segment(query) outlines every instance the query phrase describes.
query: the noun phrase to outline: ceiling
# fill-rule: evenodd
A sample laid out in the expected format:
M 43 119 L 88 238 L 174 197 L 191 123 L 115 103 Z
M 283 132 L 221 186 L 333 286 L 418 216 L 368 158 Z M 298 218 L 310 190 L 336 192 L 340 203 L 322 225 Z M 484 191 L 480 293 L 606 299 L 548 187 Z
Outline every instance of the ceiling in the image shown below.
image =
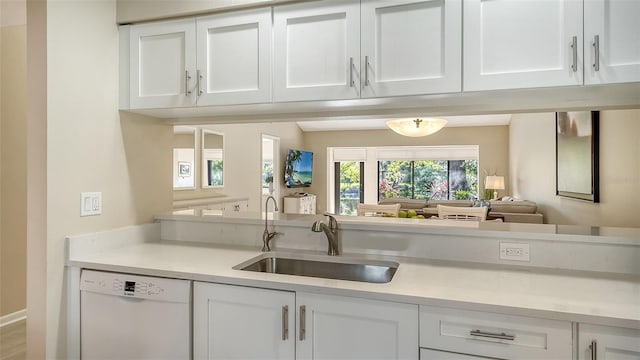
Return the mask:
M 350 120 L 341 119 L 338 120 L 301 121 L 296 124 L 305 132 L 322 131 L 369 130 L 388 129 L 385 122 L 392 119 L 348 119 Z M 511 114 L 501 114 L 497 115 L 484 115 L 462 116 L 445 116 L 441 117 L 448 121 L 446 127 L 492 126 L 498 126 L 509 125 L 511 118 Z

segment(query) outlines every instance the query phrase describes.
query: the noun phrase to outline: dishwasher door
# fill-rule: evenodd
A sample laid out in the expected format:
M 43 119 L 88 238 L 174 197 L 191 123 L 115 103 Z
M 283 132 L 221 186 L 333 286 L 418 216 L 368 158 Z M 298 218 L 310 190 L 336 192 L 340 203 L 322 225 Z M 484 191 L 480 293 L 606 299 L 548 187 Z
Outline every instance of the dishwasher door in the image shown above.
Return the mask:
M 88 359 L 191 359 L 191 281 L 148 277 L 124 274 L 83 270 L 81 277 L 81 359 Z

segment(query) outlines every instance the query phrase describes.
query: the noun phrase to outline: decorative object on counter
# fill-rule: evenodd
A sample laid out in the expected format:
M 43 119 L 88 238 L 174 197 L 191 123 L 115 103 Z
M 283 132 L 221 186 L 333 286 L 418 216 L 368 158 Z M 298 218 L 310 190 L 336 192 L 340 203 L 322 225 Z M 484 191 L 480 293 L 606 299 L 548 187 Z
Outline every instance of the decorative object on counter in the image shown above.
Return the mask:
M 421 137 L 430 135 L 435 133 L 442 129 L 447 124 L 447 120 L 434 118 L 408 118 L 404 119 L 389 120 L 386 124 L 389 128 L 400 135 L 411 137 Z
M 264 211 L 265 223 L 265 227 L 262 238 L 263 238 L 263 246 L 261 250 L 262 252 L 266 252 L 271 251 L 269 243 L 274 238 L 280 234 L 275 231 L 269 233 L 268 226 L 268 206 L 269 200 L 273 200 L 274 206 L 274 211 L 278 211 L 277 200 L 272 196 L 268 196 L 265 202 Z
M 599 111 L 580 111 L 576 112 L 556 112 L 556 195 L 566 197 L 590 201 L 595 203 L 599 203 Z
M 498 194 L 497 190 L 504 190 L 505 188 L 504 182 L 504 178 L 503 176 L 491 175 L 492 176 L 487 176 L 485 180 L 485 189 L 489 189 L 493 190 L 493 200 L 497 200 L 498 198 Z

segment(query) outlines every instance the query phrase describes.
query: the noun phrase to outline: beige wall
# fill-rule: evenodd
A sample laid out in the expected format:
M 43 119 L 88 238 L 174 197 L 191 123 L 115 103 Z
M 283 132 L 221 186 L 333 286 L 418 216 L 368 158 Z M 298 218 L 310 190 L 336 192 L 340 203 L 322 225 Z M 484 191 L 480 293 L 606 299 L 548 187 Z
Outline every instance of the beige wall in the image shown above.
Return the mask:
M 47 286 L 46 299 L 46 358 L 66 359 L 66 310 L 64 267 L 64 238 L 68 235 L 86 233 L 153 221 L 153 215 L 171 209 L 171 174 L 166 170 L 171 168 L 172 127 L 157 120 L 118 112 L 118 31 L 115 21 L 115 1 L 55 1 L 47 3 L 47 157 L 47 216 L 46 255 Z M 79 217 L 79 196 L 82 191 L 102 191 L 103 208 L 101 216 Z
M 480 152 L 479 163 L 480 186 L 482 189 L 485 172 L 494 173 L 505 176 L 505 182 L 508 183 L 508 140 L 509 130 L 507 126 L 489 126 L 485 127 L 457 127 L 445 128 L 433 135 L 421 138 L 413 138 L 401 136 L 389 130 L 308 132 L 304 133 L 305 150 L 314 151 L 313 184 L 307 191 L 318 195 L 317 203 L 318 213 L 326 210 L 327 170 L 326 166 L 327 156 L 327 147 L 352 146 L 425 146 L 448 145 L 479 145 Z M 509 193 L 510 189 L 508 188 L 500 192 L 501 195 Z
M 26 36 L 26 25 L 0 26 L 0 101 L 2 105 L 0 109 L 0 179 L 0 317 L 26 308 L 26 175 Z
M 640 227 L 640 202 L 637 197 L 640 192 L 640 126 L 640 110 L 615 110 L 600 112 L 600 203 L 597 204 L 555 196 L 555 114 L 551 113 L 514 115 L 510 126 L 510 162 L 511 184 L 515 195 L 537 202 L 545 216 L 546 223 L 603 226 Z
M 260 211 L 262 162 L 261 156 L 262 134 L 280 137 L 280 157 L 282 166 L 287 149 L 302 147 L 303 136 L 299 127 L 294 123 L 260 123 L 258 124 L 224 125 L 209 125 L 204 127 L 224 134 L 225 151 L 224 176 L 225 183 L 223 188 L 201 189 L 201 169 L 197 170 L 196 189 L 190 190 L 178 190 L 173 192 L 173 199 L 178 200 L 191 199 L 215 196 L 244 197 L 249 198 L 249 211 Z M 280 197 L 295 191 L 284 188 L 283 172 L 281 168 L 280 175 L 274 175 L 275 181 L 280 181 L 281 186 Z M 198 154 L 196 163 L 200 164 L 199 155 Z

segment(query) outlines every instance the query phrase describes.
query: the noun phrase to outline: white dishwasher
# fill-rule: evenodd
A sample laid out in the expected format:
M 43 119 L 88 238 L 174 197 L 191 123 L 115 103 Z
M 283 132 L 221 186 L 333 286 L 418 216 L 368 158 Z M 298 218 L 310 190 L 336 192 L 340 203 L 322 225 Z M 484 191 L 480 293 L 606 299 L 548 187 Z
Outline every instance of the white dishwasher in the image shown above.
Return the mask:
M 151 277 L 87 270 L 83 270 L 81 276 L 81 358 L 86 360 L 91 359 L 161 359 L 182 360 L 191 359 L 191 281 Z

